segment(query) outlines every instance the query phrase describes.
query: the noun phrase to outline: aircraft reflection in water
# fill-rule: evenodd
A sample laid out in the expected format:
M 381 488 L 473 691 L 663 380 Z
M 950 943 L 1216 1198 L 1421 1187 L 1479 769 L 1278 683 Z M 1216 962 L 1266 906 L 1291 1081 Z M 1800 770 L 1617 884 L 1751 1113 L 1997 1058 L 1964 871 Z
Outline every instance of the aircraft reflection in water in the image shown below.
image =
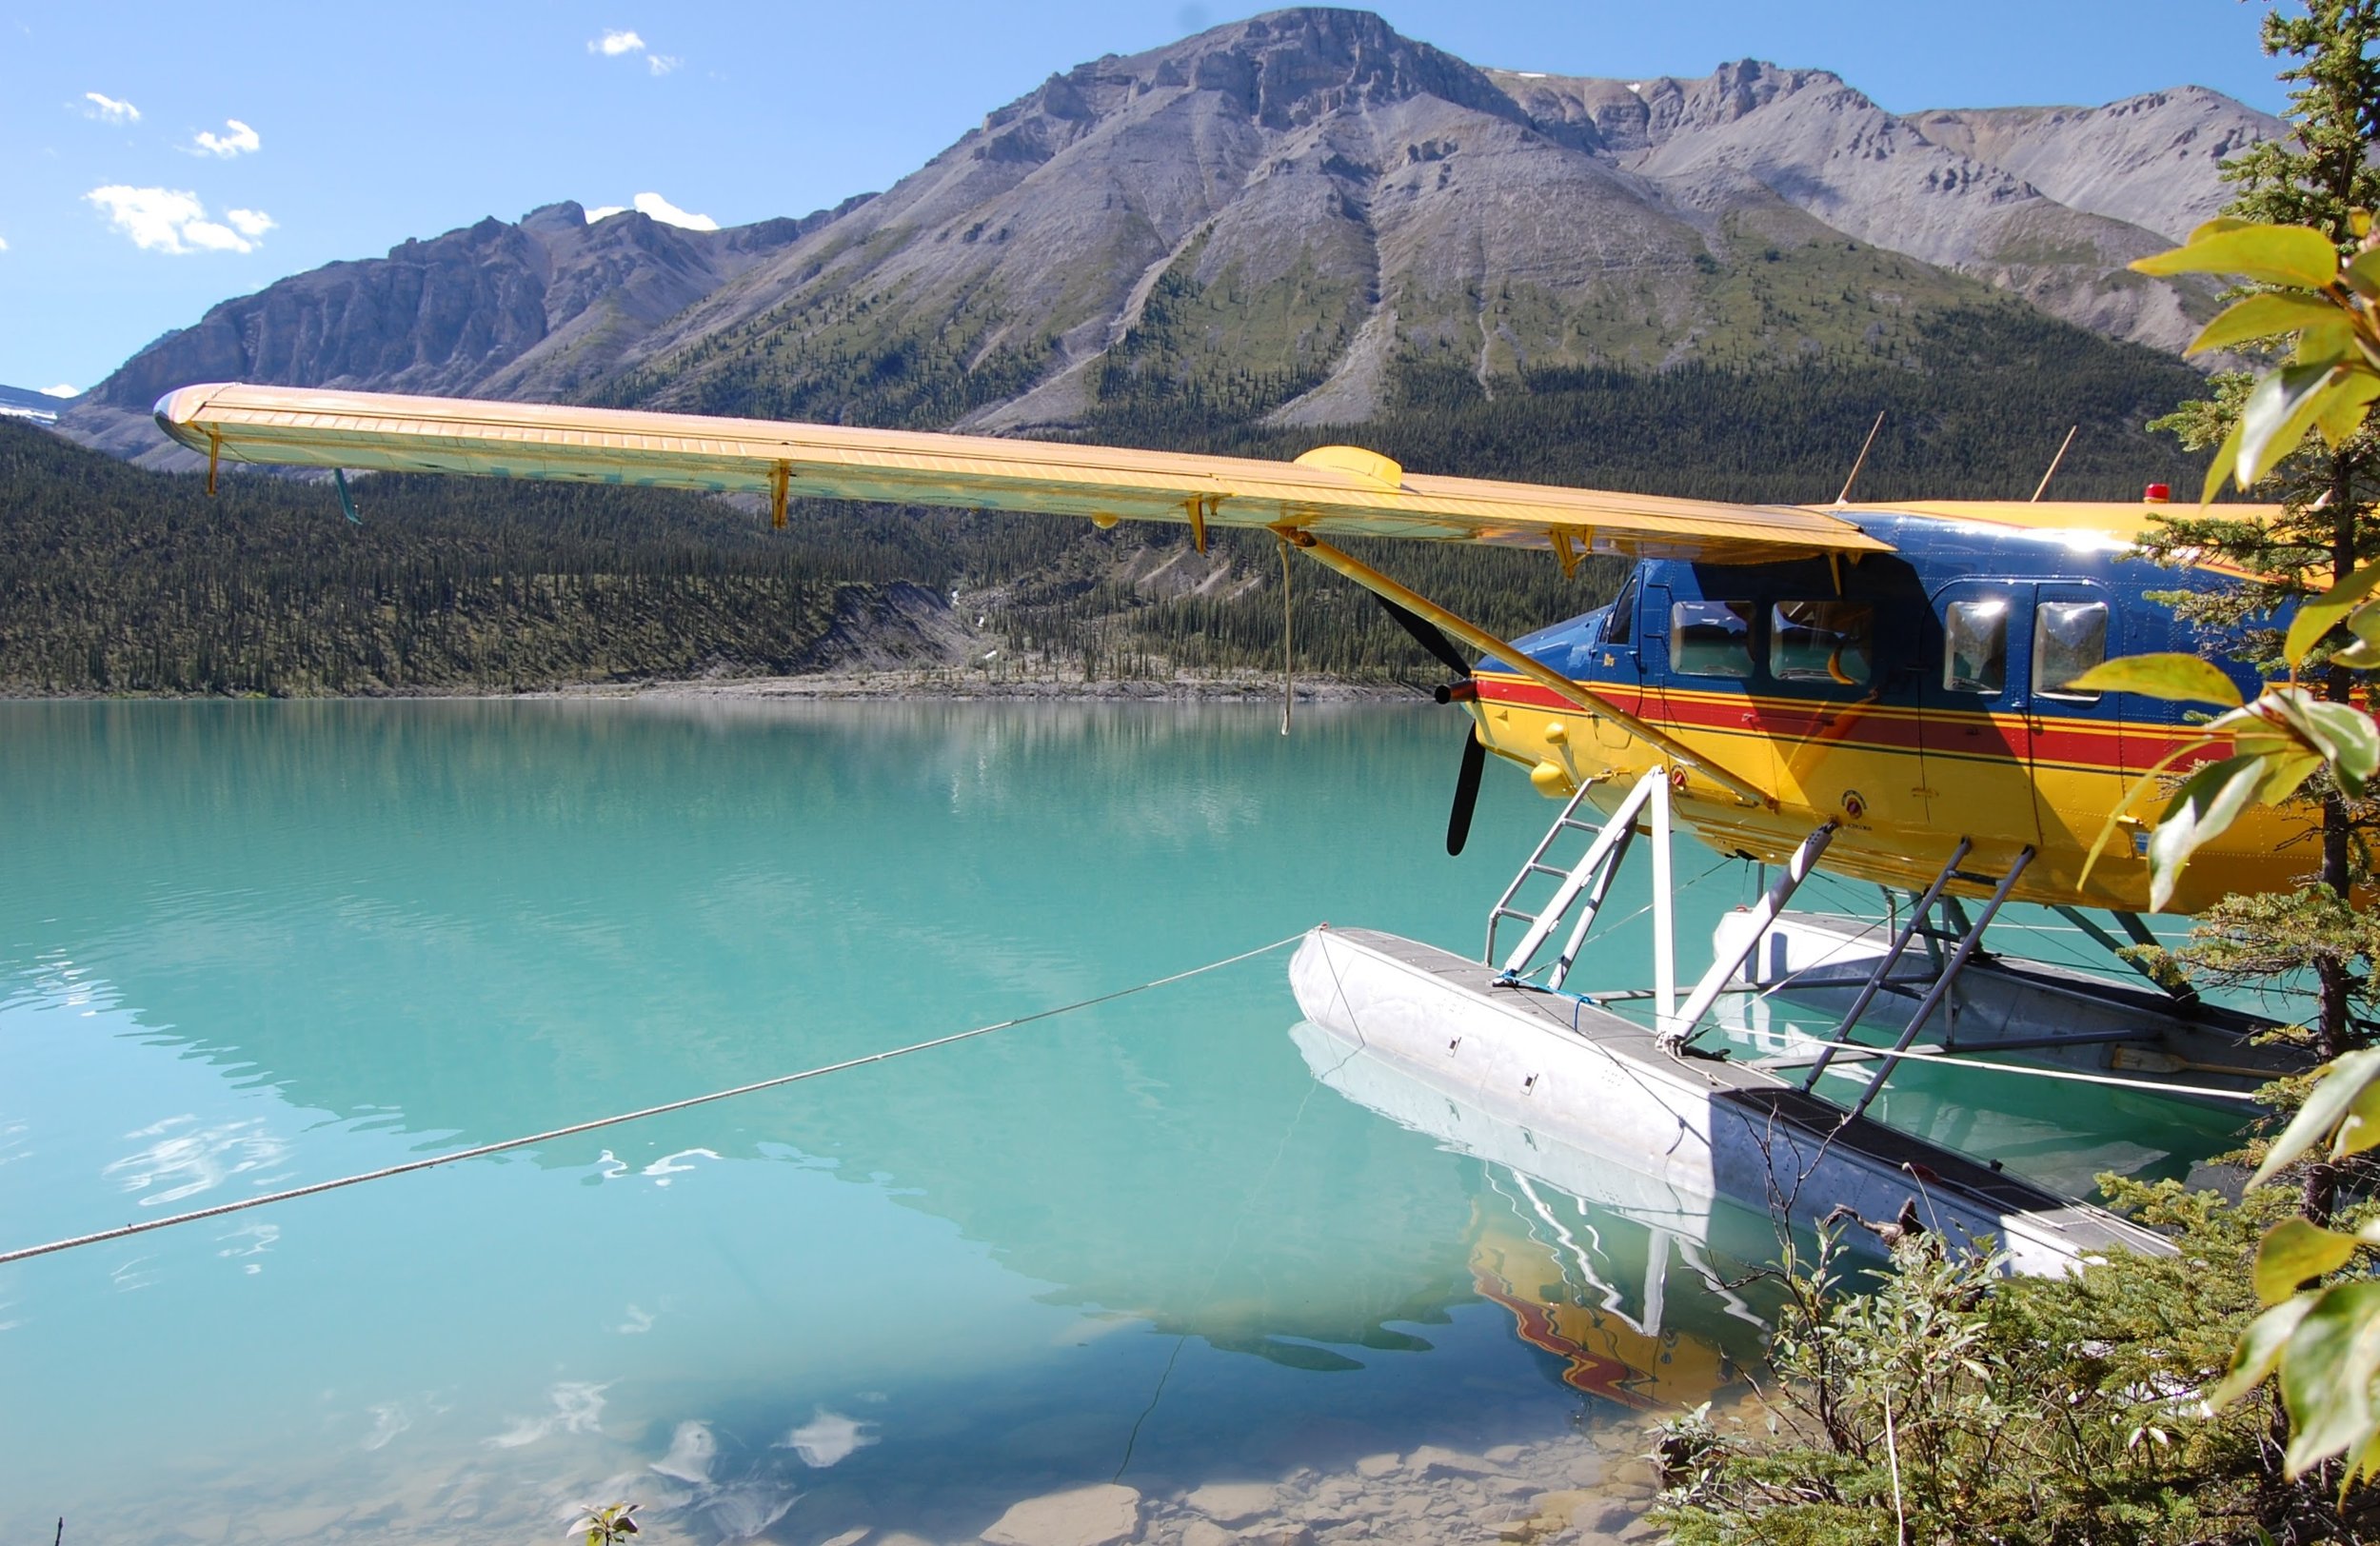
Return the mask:
M 1346 1045 L 1319 1027 L 1302 1021 L 1290 1033 L 1319 1080 L 1348 1100 L 1483 1162 L 1487 1193 L 1476 1199 L 1468 1238 L 1474 1289 L 1510 1313 L 1521 1339 L 1565 1361 L 1559 1378 L 1574 1389 L 1638 1412 L 1692 1407 L 1734 1384 L 1759 1357 L 1769 1318 L 1761 1301 L 1761 1267 L 1778 1259 L 1781 1242 L 1768 1218 L 1722 1199 L 1690 1194 L 1608 1156 L 1488 1113 L 1407 1072 L 1394 1061 Z

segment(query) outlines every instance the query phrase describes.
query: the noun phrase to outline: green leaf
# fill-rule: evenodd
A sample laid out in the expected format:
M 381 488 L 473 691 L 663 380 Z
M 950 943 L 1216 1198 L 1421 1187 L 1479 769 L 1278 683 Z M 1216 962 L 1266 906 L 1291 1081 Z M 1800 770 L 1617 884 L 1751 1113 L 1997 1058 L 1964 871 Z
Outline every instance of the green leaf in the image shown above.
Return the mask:
M 2296 792 L 2311 775 L 2326 765 L 2324 759 L 2314 753 L 2300 750 L 2274 754 L 2265 754 L 2266 766 L 2254 796 L 2255 803 L 2278 804 Z
M 2231 708 L 2244 703 L 2237 686 L 2225 672 L 2206 659 L 2187 653 L 2152 653 L 2108 660 L 2067 684 L 2060 691 L 2128 692 L 2165 700 L 2215 703 Z
M 2364 368 L 2352 368 L 2344 379 L 2324 400 L 2315 419 L 2315 427 L 2329 446 L 2334 449 L 2363 425 L 2375 399 L 2380 399 L 2380 375 Z
M 2354 1236 L 2324 1229 L 2303 1219 L 2290 1219 L 2274 1225 L 2264 1237 L 2255 1259 L 2253 1280 L 2258 1298 L 2268 1306 L 2290 1298 L 2308 1279 L 2320 1278 L 2337 1269 L 2351 1259 L 2360 1244 Z
M 2358 253 L 2344 268 L 2342 276 L 2358 293 L 2370 297 L 2380 294 L 2380 251 L 2367 250 Z
M 2188 243 L 2195 244 L 2215 234 L 2248 228 L 2256 224 L 2241 217 L 2225 215 L 2212 218 L 2194 228 L 2187 239 Z
M 2301 444 L 2327 406 L 2326 394 L 2342 381 L 2348 372 L 2333 365 L 2287 366 L 2261 378 L 2251 391 L 2242 410 L 2236 478 L 2243 488 L 2252 486 Z
M 2190 859 L 2199 846 L 2224 832 L 2253 798 L 2263 782 L 2266 759 L 2255 756 L 2236 756 L 2201 766 L 2176 792 L 2163 813 L 2151 839 L 2149 854 L 2152 911 L 2163 911 Z
M 2337 1159 L 2380 1146 L 2380 1081 L 2376 1081 L 2360 1091 L 2349 1104 L 2346 1115 L 2336 1128 L 2332 1142 L 2332 1153 Z M 2376 1219 L 2359 1233 L 2359 1239 L 2368 1238 L 2366 1233 L 2380 1228 L 2380 1219 Z
M 2330 764 L 2332 772 L 2350 797 L 2361 798 L 2366 783 L 2380 765 L 2380 729 L 2366 713 L 2350 704 L 2322 702 L 2307 705 L 2306 713 L 2315 729 L 2311 739 Z
M 2292 354 L 2292 363 L 2302 366 L 2319 364 L 2330 365 L 2349 362 L 2360 358 L 2353 327 L 2341 315 L 2327 324 L 2310 325 L 2297 334 L 2297 346 Z
M 2339 253 L 2330 239 L 2319 231 L 2301 226 L 2244 225 L 2198 235 L 2184 247 L 2135 261 L 2132 269 L 2155 276 L 2195 272 L 2231 274 L 2276 285 L 2316 289 L 2330 284 L 2339 274 Z
M 2350 574 L 2317 598 L 2300 604 L 2286 637 L 2283 655 L 2292 667 L 2301 664 L 2311 648 L 2336 625 L 2350 618 L 2380 584 L 2380 564 L 2373 564 Z
M 2249 1181 L 2250 1186 L 2260 1184 L 2312 1148 L 2341 1123 L 2366 1089 L 2380 1080 L 2380 1047 L 2350 1052 L 2333 1060 Z
M 2380 669 L 2380 644 L 2361 641 L 2334 653 L 2330 658 L 2331 664 L 2352 670 L 2368 670 Z
M 2380 1424 L 2372 1400 L 2372 1378 L 2380 1370 L 2380 1281 L 2367 1279 L 2338 1284 L 2320 1292 L 2290 1338 L 2280 1360 L 2281 1393 L 2292 1428 L 2284 1467 L 2293 1479 L 2333 1454 L 2368 1447 Z
M 2124 817 L 2150 793 L 2157 787 L 2159 778 L 2174 763 L 2212 744 L 2211 740 L 2202 739 L 2175 749 L 2144 773 L 2109 815 L 2087 856 L 2078 883 L 2087 882 Z
M 2197 352 L 2311 327 L 2351 327 L 2340 306 L 2321 296 L 2297 291 L 2256 293 L 2232 304 L 2206 326 L 2185 351 Z
M 2207 1403 L 2211 1409 L 2229 1405 L 2254 1388 L 2271 1371 L 2303 1318 L 2313 1305 L 2311 1296 L 2285 1300 L 2261 1314 L 2244 1329 L 2226 1376 L 2208 1395 Z

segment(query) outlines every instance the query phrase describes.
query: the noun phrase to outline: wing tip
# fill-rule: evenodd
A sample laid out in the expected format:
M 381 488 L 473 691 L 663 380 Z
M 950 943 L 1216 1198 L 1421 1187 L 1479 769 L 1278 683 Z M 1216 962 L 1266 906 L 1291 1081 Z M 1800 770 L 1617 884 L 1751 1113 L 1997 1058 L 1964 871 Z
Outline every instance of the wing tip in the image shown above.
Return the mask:
M 188 385 L 171 389 L 156 400 L 152 409 L 153 419 L 162 432 L 178 443 L 194 449 L 205 449 L 206 436 L 195 426 L 194 420 L 207 402 L 227 386 L 222 382 Z

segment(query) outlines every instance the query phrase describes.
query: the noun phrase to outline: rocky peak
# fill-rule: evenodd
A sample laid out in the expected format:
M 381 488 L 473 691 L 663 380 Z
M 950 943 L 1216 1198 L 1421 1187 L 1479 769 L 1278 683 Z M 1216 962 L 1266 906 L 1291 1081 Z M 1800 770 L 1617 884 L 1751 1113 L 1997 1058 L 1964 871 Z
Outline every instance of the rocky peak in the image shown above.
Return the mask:
M 1780 100 L 1810 89 L 1848 90 L 1839 77 L 1824 70 L 1783 69 L 1767 62 L 1748 58 L 1720 66 L 1709 76 L 1696 80 L 1663 78 L 1642 84 L 1637 95 L 1646 107 L 1646 135 L 1656 145 L 1675 134 L 1724 128 Z
M 1108 55 L 1050 78 L 1030 94 L 986 116 L 972 152 L 976 160 L 1043 162 L 1154 93 L 1214 93 L 1233 114 L 1274 133 L 1297 130 L 1330 117 L 1426 96 L 1521 123 L 1526 116 L 1484 71 L 1433 47 L 1406 38 L 1370 11 L 1302 7 L 1271 12 L 1205 31 L 1170 46 L 1135 56 Z

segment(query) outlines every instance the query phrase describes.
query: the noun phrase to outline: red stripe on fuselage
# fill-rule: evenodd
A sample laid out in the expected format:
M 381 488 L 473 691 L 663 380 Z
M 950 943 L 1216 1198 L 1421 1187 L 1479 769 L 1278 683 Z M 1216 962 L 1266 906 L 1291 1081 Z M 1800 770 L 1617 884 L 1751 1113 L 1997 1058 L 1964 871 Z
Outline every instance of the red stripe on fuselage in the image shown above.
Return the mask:
M 1794 743 L 1818 742 L 1846 749 L 2032 762 L 2089 770 L 2143 773 L 2198 737 L 2183 729 L 2134 722 L 2108 722 L 1845 702 L 1826 703 L 1687 690 L 1666 691 L 1592 682 L 1581 684 L 1621 709 L 1657 725 Z M 1577 713 L 1577 706 L 1534 682 L 1483 676 L 1477 681 L 1484 704 Z M 2222 752 L 2212 748 L 2196 761 L 2211 760 Z

